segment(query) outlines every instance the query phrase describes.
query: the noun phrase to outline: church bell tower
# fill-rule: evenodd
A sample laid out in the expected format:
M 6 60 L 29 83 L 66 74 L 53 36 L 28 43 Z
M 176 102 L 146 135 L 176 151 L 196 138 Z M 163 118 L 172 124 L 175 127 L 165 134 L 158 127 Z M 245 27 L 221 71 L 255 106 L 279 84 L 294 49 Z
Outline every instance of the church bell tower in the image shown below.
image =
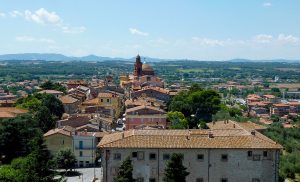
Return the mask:
M 142 64 L 141 59 L 139 55 L 137 55 L 134 69 L 134 76 L 142 76 L 142 68 L 143 62 Z

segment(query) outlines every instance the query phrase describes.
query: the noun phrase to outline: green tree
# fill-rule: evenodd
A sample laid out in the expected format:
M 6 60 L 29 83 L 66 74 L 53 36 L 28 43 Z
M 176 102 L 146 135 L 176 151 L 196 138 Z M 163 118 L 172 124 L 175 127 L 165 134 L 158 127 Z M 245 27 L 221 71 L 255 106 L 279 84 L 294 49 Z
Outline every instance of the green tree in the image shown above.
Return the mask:
M 2 166 L 0 169 L 0 181 L 3 182 L 19 182 L 17 181 L 18 177 L 18 171 L 14 169 L 9 165 L 4 165 L 6 166 Z
M 55 127 L 56 122 L 55 121 L 56 117 L 55 116 L 51 114 L 50 110 L 45 106 L 41 106 L 37 111 L 34 116 L 40 128 L 44 133 L 51 129 Z
M 212 121 L 212 115 L 216 113 L 220 108 L 220 102 L 221 104 L 220 96 L 216 91 L 210 90 L 205 90 L 198 88 L 197 90 L 197 86 L 194 86 L 192 90 L 186 91 L 181 92 L 172 99 L 169 105 L 169 111 L 177 111 L 183 113 L 186 118 L 189 118 L 189 127 L 191 128 L 198 127 L 200 121 L 203 121 L 208 122 Z M 193 115 L 195 117 L 190 117 Z
M 184 115 L 183 114 L 183 113 L 176 111 L 172 112 L 168 112 L 167 115 L 168 122 L 169 120 L 171 123 L 171 128 L 174 129 L 184 129 L 188 128 L 188 122 Z
M 113 180 L 116 182 L 134 182 L 137 180 L 133 179 L 133 177 L 132 173 L 133 169 L 132 162 L 130 158 L 128 156 L 122 163 L 119 169 L 117 177 Z
M 227 109 L 231 117 L 242 116 L 242 110 L 235 107 L 231 107 Z
M 4 168 L 0 168 L 0 181 L 4 181 L 31 182 L 31 181 L 36 182 L 50 182 L 54 181 L 54 166 L 51 161 L 52 157 L 44 144 L 43 137 L 40 132 L 39 135 L 33 139 L 28 143 L 31 153 L 24 157 L 15 158 L 10 165 L 5 166 Z
M 182 113 L 187 117 L 191 115 L 190 105 L 187 99 L 188 95 L 189 95 L 188 92 L 185 91 L 181 91 L 183 92 L 179 92 L 176 96 L 175 95 L 172 99 L 169 105 L 169 111 L 178 111 Z
M 58 168 L 65 169 L 66 171 L 66 172 L 70 169 L 74 168 L 75 166 L 76 159 L 74 155 L 70 149 L 65 149 L 67 150 L 60 150 L 56 155 L 54 159 L 55 162 Z
M 191 113 L 195 114 L 196 120 L 203 120 L 207 122 L 213 121 L 212 120 L 212 115 L 216 113 L 219 109 L 220 111 L 220 103 L 221 103 L 219 94 L 216 92 L 212 90 L 202 90 L 204 91 L 199 91 L 191 93 L 188 97 L 187 99 L 191 106 Z
M 52 94 L 43 94 L 37 93 L 35 94 L 27 96 L 29 97 L 18 99 L 16 103 L 16 106 L 21 108 L 28 109 L 32 112 L 36 112 L 43 106 L 47 107 L 52 115 L 56 116 L 57 118 L 61 118 L 61 117 L 64 112 L 64 108 L 62 102 Z
M 49 81 L 44 82 L 40 87 L 46 90 L 55 90 L 60 91 L 65 93 L 67 92 L 66 87 L 65 87 L 59 83 L 53 83 L 53 82 L 49 80 Z
M 190 175 L 188 174 L 190 173 L 186 171 L 187 168 L 182 164 L 183 156 L 183 154 L 179 154 L 173 153 L 171 156 L 170 160 L 167 163 L 167 165 L 165 169 L 165 176 L 163 180 L 165 182 L 186 182 L 186 176 Z
M 63 113 L 64 113 L 64 108 L 62 102 L 57 98 L 53 95 L 51 94 L 43 94 L 42 101 L 42 105 L 43 105 L 48 108 L 51 114 L 59 118 L 61 118 Z
M 34 95 L 30 95 L 26 98 L 22 98 L 17 101 L 17 107 L 28 109 L 32 113 L 34 118 L 43 132 L 47 132 L 49 130 L 54 128 L 55 126 L 55 122 L 56 120 L 61 118 L 63 113 L 64 113 L 64 108 L 62 102 L 57 98 L 53 95 L 49 94 L 32 94 Z
M 28 155 L 31 151 L 30 146 L 30 142 L 36 137 L 40 135 L 41 135 L 40 129 L 38 127 L 36 122 L 30 114 L 25 114 L 15 118 L 9 119 L 0 120 L 0 153 L 1 159 L 0 159 L 2 163 L 9 164 L 13 158 L 24 156 Z

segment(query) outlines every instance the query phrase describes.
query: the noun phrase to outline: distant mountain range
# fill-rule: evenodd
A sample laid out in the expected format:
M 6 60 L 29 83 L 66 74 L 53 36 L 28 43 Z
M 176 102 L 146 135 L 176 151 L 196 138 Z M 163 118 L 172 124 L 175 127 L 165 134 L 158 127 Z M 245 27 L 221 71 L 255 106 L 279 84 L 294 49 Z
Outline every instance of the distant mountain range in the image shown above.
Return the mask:
M 22 60 L 26 61 L 31 60 L 55 61 L 108 61 L 112 60 L 121 61 L 135 61 L 135 57 L 129 58 L 130 59 L 122 58 L 118 58 L 104 57 L 93 55 L 84 56 L 80 57 L 66 56 L 62 54 L 48 53 L 24 53 L 22 54 L 6 54 L 0 55 L 0 61 L 19 60 L 23 61 Z M 300 60 L 288 60 L 284 59 L 264 60 L 259 60 L 239 59 L 231 59 L 233 60 L 228 60 L 226 61 L 233 62 L 300 62 Z M 196 61 L 198 60 L 180 59 L 165 59 L 146 57 L 142 57 L 142 61 L 150 62 L 171 61 L 184 61 L 182 60 L 191 61 Z

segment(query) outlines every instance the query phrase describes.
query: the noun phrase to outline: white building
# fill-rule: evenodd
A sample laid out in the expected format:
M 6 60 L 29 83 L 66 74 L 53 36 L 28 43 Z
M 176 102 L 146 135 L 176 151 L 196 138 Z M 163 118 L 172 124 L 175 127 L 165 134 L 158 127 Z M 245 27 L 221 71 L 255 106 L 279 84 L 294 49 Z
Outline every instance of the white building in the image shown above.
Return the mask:
M 163 180 L 166 163 L 172 153 L 179 153 L 184 154 L 184 158 L 183 163 L 189 173 L 185 181 L 192 182 L 273 182 L 278 181 L 279 153 L 283 147 L 255 130 L 241 127 L 234 123 L 229 127 L 222 129 L 198 130 L 129 130 L 124 132 L 107 135 L 101 140 L 98 146 L 102 151 L 103 182 L 112 182 L 117 175 L 118 169 L 124 159 L 129 156 L 132 160 L 133 166 L 133 176 L 139 182 L 162 182 Z
M 76 132 L 75 136 L 74 134 L 73 137 L 73 151 L 77 161 L 76 165 L 79 167 L 87 167 L 94 166 L 96 157 L 96 141 L 97 143 L 96 137 L 94 132 L 89 132 L 83 131 L 85 132 Z

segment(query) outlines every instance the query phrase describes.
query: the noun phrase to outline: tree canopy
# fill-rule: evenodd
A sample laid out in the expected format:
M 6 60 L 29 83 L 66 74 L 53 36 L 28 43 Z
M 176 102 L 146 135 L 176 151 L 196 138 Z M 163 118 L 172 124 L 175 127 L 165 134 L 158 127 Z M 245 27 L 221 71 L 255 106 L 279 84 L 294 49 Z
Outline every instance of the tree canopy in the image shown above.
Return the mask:
M 186 118 L 189 118 L 189 127 L 191 128 L 198 127 L 201 121 L 209 122 L 212 121 L 212 115 L 216 113 L 220 108 L 220 103 L 221 103 L 219 94 L 216 91 L 212 90 L 208 90 L 200 88 L 198 85 L 193 85 L 190 89 L 189 91 L 183 91 L 181 92 L 172 99 L 169 105 L 169 111 L 177 111 L 183 113 Z
M 172 122 L 171 123 L 171 128 L 174 129 L 187 129 L 188 127 L 188 122 L 183 113 L 176 111 L 172 112 L 169 112 L 167 113 L 167 117 L 168 121 Z
M 273 123 L 267 130 L 264 134 L 279 143 L 282 144 L 285 149 L 285 152 L 281 155 L 280 159 L 280 163 L 279 174 L 282 179 L 289 178 L 295 178 L 297 173 L 300 173 L 300 128 L 283 128 L 281 124 L 282 123 Z
M 36 137 L 42 134 L 37 124 L 36 120 L 34 120 L 30 114 L 25 114 L 12 119 L 8 119 L 0 120 L 0 154 L 2 157 L 0 160 L 4 163 L 10 163 L 10 161 L 14 158 L 28 155 L 31 151 L 30 152 L 31 140 L 32 140 Z
M 32 113 L 34 118 L 38 123 L 39 127 L 41 128 L 43 132 L 47 132 L 49 130 L 54 128 L 55 126 L 55 122 L 56 120 L 61 118 L 62 114 L 64 113 L 64 109 L 63 105 L 60 100 L 53 95 L 49 94 L 43 94 L 35 93 L 37 94 L 29 95 L 28 97 L 17 100 L 16 105 L 16 106 L 21 108 L 28 109 Z
M 13 119 L 1 120 L 0 123 L 0 155 L 5 157 L 1 158 L 1 163 L 8 164 L 0 168 L 0 181 L 23 182 L 32 182 L 30 181 L 39 182 L 49 182 L 54 181 L 54 166 L 52 161 L 52 157 L 44 144 L 43 137 L 42 133 L 37 124 L 30 114 L 27 114 Z
M 58 168 L 65 169 L 67 172 L 70 169 L 74 168 L 75 166 L 76 159 L 74 155 L 70 149 L 65 149 L 67 150 L 60 150 L 56 155 L 54 159 L 55 162 Z
M 59 83 L 55 82 L 57 83 L 53 83 L 50 79 L 49 81 L 44 82 L 40 87 L 46 90 L 55 90 L 60 91 L 64 93 L 68 92 L 67 91 L 66 87 L 65 87 Z

